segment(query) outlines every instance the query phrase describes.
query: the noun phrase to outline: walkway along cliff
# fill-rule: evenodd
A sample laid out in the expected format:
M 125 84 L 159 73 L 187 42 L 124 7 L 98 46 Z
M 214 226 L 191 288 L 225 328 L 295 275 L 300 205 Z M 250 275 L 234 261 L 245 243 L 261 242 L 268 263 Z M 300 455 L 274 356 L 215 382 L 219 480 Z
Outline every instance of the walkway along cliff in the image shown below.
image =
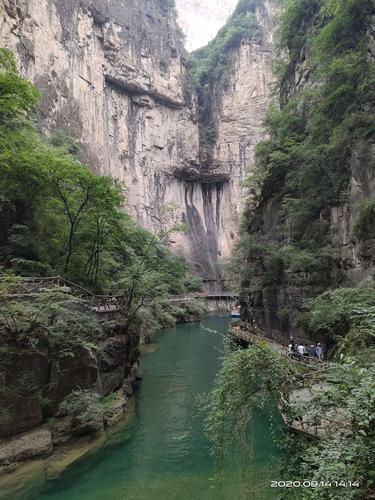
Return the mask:
M 80 159 L 98 174 L 110 174 L 126 185 L 129 210 L 135 219 L 147 228 L 152 228 L 156 220 L 162 217 L 171 225 L 188 225 L 188 232 L 175 234 L 171 245 L 174 251 L 187 257 L 196 273 L 214 283 L 220 278 L 219 261 L 229 255 L 237 234 L 242 206 L 242 183 L 246 169 L 253 161 L 255 145 L 260 138 L 262 122 L 268 102 L 273 38 L 270 1 L 252 2 L 249 14 L 257 19 L 257 38 L 248 32 L 227 47 L 222 55 L 226 61 L 228 74 L 205 83 L 199 99 L 187 70 L 188 59 L 176 22 L 176 14 L 170 3 L 162 0 L 121 2 L 113 0 L 4 0 L 4 11 L 0 26 L 0 44 L 14 50 L 22 74 L 35 83 L 42 93 L 38 116 L 40 127 L 47 135 L 64 134 L 73 139 L 78 147 Z M 212 130 L 209 155 L 203 129 L 208 116 Z M 202 107 L 208 115 L 203 116 Z

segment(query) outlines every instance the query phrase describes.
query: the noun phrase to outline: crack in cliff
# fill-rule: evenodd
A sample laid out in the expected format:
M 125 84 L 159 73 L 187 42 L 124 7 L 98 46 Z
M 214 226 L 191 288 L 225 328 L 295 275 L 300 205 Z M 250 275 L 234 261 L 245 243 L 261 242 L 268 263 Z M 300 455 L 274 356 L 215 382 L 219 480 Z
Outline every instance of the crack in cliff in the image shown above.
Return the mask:
M 43 95 L 38 116 L 41 128 L 48 133 L 57 128 L 75 137 L 80 145 L 80 157 L 93 171 L 115 177 L 126 186 L 128 203 L 131 214 L 148 229 L 153 227 L 147 207 L 155 212 L 164 205 L 174 205 L 173 221 L 177 226 L 186 219 L 190 231 L 176 236 L 171 249 L 184 255 L 198 273 L 208 279 L 216 279 L 220 276 L 219 259 L 229 255 L 241 208 L 241 182 L 245 168 L 251 161 L 267 98 L 266 93 L 268 45 L 257 48 L 250 43 L 239 43 L 231 51 L 227 85 L 217 80 L 206 87 L 208 107 L 205 127 L 214 129 L 213 135 L 202 134 L 202 115 L 199 111 L 198 97 L 189 75 L 189 64 L 170 4 L 160 0 L 129 0 L 125 2 L 118 0 L 5 0 L 5 16 L 0 28 L 0 37 L 4 45 L 18 54 L 23 74 L 38 85 Z M 262 26 L 268 34 L 268 20 Z M 223 50 L 221 56 L 229 56 Z

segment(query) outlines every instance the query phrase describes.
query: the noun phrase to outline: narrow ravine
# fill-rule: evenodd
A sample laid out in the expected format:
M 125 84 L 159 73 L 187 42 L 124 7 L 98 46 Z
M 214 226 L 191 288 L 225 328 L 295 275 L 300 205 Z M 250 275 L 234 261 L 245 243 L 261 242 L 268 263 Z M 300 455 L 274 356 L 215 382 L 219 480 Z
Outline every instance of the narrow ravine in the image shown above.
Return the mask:
M 215 464 L 210 452 L 210 444 L 203 431 L 203 417 L 196 409 L 196 395 L 207 393 L 212 388 L 215 376 L 219 369 L 225 348 L 225 336 L 230 320 L 228 314 L 213 314 L 204 317 L 202 324 L 194 323 L 179 326 L 161 331 L 157 337 L 157 342 L 150 351 L 143 354 L 142 362 L 143 380 L 136 397 L 136 415 L 131 424 L 116 435 L 108 445 L 65 472 L 59 479 L 30 490 L 23 495 L 22 499 L 33 500 L 97 500 L 115 499 L 134 500 L 165 500 L 180 499 L 199 500 L 249 498 L 248 485 L 242 484 L 238 476 L 226 483 L 213 481 L 215 473 Z M 270 457 L 277 452 L 270 436 L 267 417 L 258 419 L 252 429 L 255 439 L 255 445 L 258 461 L 251 465 L 258 493 L 250 498 L 272 498 L 268 478 L 272 479 L 274 472 Z

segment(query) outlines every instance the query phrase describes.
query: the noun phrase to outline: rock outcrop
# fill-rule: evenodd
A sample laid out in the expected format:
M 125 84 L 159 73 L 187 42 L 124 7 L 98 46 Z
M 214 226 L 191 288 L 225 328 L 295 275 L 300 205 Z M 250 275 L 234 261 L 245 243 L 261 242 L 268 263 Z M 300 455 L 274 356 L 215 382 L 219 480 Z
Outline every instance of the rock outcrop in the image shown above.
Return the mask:
M 219 280 L 219 260 L 229 254 L 238 228 L 241 205 L 241 184 L 245 167 L 250 163 L 268 98 L 268 85 L 270 77 L 270 49 L 272 42 L 269 0 L 264 1 L 266 8 L 259 11 L 259 21 L 264 31 L 264 43 L 259 45 L 245 40 L 239 49 L 228 55 L 231 61 L 231 81 L 229 87 L 213 86 L 212 114 L 218 132 L 211 164 L 202 164 L 197 96 L 188 92 L 185 52 L 178 34 L 174 10 L 166 1 L 74 0 L 4 0 L 4 17 L 0 25 L 0 44 L 15 51 L 22 74 L 34 82 L 41 91 L 42 97 L 38 112 L 40 126 L 47 135 L 66 134 L 78 145 L 80 159 L 98 174 L 109 174 L 119 179 L 126 187 L 128 207 L 135 219 L 150 230 L 161 220 L 169 226 L 187 224 L 189 231 L 173 235 L 172 250 L 187 257 L 194 270 L 208 280 Z
M 304 331 L 295 320 L 308 300 L 331 288 L 342 286 L 352 286 L 366 278 L 374 277 L 375 265 L 374 243 L 375 239 L 375 228 L 372 215 L 368 217 L 365 229 L 361 235 L 356 228 L 362 208 L 375 197 L 375 144 L 371 133 L 361 135 L 353 133 L 354 126 L 347 138 L 347 150 L 338 167 L 341 177 L 333 178 L 339 188 L 344 187 L 316 215 L 316 220 L 310 220 L 311 225 L 315 222 L 319 227 L 320 234 L 311 232 L 311 247 L 319 245 L 316 241 L 324 234 L 321 255 L 325 256 L 315 270 L 293 271 L 284 268 L 280 276 L 274 268 L 274 277 L 267 277 L 264 267 L 258 265 L 242 294 L 242 318 L 249 323 L 254 323 L 268 336 L 287 343 L 290 335 L 304 339 Z M 247 220 L 248 232 L 260 238 L 264 245 L 279 250 L 283 246 L 294 244 L 296 249 L 303 248 L 303 241 L 290 242 L 282 191 L 284 186 L 283 173 L 278 180 L 275 175 L 274 185 L 267 184 L 270 193 L 254 208 L 250 208 Z M 280 86 L 280 103 L 282 107 L 320 85 L 324 84 L 324 79 L 319 81 L 314 73 L 317 63 L 312 61 L 312 39 L 319 25 L 315 17 L 306 15 L 298 33 L 303 43 L 296 56 L 291 59 Z M 356 27 L 357 31 L 361 29 L 367 41 L 366 57 L 371 65 L 375 62 L 374 11 L 364 11 L 369 14 L 365 28 Z M 361 112 L 372 114 L 370 96 Z M 315 265 L 320 254 L 315 253 Z M 322 166 L 328 160 L 321 159 Z
M 1 336 L 2 348 L 0 359 L 0 439 L 28 431 L 44 424 L 46 418 L 59 416 L 59 404 L 75 389 L 92 391 L 102 398 L 121 390 L 124 394 L 123 402 L 125 403 L 129 385 L 135 378 L 134 368 L 139 360 L 139 336 L 134 334 L 126 334 L 123 327 L 115 322 L 104 325 L 104 339 L 98 341 L 98 348 L 94 349 L 89 346 L 75 346 L 68 353 L 64 347 L 57 346 L 42 336 L 34 338 L 32 344 L 10 338 L 4 332 Z
M 46 428 L 42 427 L 34 430 L 28 433 L 25 433 L 0 444 L 0 465 L 6 462 L 13 463 L 37 456 L 46 455 L 52 452 L 53 448 L 52 437 L 51 431 Z

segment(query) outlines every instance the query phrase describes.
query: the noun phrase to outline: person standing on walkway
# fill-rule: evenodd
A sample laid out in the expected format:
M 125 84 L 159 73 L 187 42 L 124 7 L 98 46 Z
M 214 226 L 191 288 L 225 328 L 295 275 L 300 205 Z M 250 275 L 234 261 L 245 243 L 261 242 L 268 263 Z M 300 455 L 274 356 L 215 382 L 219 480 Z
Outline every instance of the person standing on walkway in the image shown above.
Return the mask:
M 303 344 L 301 343 L 300 343 L 297 348 L 297 351 L 300 356 L 304 356 L 305 352 L 305 348 Z
M 316 349 L 316 355 L 319 360 L 323 360 L 323 348 L 321 344 L 319 343 L 318 342 Z
M 291 345 L 291 349 L 293 353 L 294 352 L 296 351 L 296 344 L 294 339 L 291 335 L 290 340 L 289 346 L 290 345 Z
M 315 345 L 311 344 L 313 345 L 310 345 L 308 352 L 309 357 L 316 357 L 316 349 Z

